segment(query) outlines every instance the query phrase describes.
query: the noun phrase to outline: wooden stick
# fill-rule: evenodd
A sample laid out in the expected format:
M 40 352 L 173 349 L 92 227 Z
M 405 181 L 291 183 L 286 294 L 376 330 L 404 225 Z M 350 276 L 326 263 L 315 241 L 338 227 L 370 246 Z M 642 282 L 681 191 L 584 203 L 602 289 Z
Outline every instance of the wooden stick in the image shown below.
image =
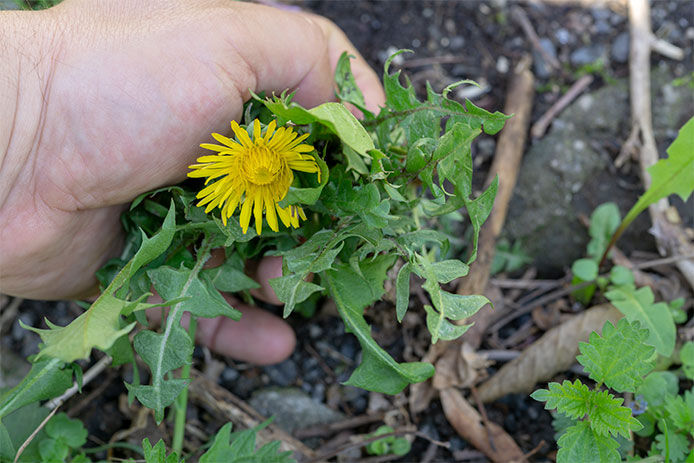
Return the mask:
M 191 372 L 192 381 L 189 387 L 190 399 L 208 410 L 213 416 L 226 422 L 231 421 L 234 426 L 245 429 L 254 427 L 267 420 L 254 409 L 223 387 L 205 377 L 201 372 L 194 369 Z M 277 440 L 282 443 L 280 447 L 281 451 L 292 451 L 295 458 L 302 462 L 316 458 L 315 452 L 280 428 L 272 423 L 257 433 L 257 438 L 260 445 Z
M 542 46 L 533 26 L 524 10 L 521 7 L 515 6 L 511 8 L 511 16 L 521 27 L 534 48 L 540 53 L 549 66 L 556 70 L 561 69 L 561 66 L 557 59 L 549 54 Z
M 650 8 L 648 0 L 629 0 L 629 18 L 631 42 L 630 57 L 630 94 L 632 122 L 641 135 L 641 143 L 639 157 L 642 179 L 646 189 L 651 185 L 651 179 L 647 169 L 658 161 L 659 157 L 653 132 L 650 93 L 650 53 L 652 44 L 651 35 Z M 657 244 L 662 254 L 677 255 L 689 255 L 694 253 L 694 247 L 688 239 L 681 228 L 667 220 L 665 212 L 669 206 L 668 199 L 664 198 L 649 207 Z M 694 260 L 690 259 L 677 260 L 675 264 L 685 277 L 693 289 L 694 287 Z
M 572 85 L 570 89 L 550 107 L 540 119 L 532 126 L 531 135 L 534 138 L 541 138 L 545 133 L 547 128 L 557 115 L 562 111 L 579 95 L 592 83 L 594 79 L 592 75 L 584 75 Z

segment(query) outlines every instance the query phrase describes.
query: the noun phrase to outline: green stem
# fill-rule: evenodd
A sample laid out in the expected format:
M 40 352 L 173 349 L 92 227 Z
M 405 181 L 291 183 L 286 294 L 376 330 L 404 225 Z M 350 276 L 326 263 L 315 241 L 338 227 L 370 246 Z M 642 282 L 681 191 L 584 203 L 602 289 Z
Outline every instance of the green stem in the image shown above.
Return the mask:
M 181 392 L 175 403 L 175 413 L 174 430 L 172 446 L 173 451 L 178 455 L 182 454 L 183 441 L 185 430 L 186 416 L 188 396 L 188 385 Z M 191 316 L 189 324 L 188 333 L 191 339 L 194 343 L 197 327 L 197 317 Z M 188 362 L 183 366 L 181 374 L 181 379 L 190 379 L 190 373 L 192 362 L 192 351 L 191 356 Z

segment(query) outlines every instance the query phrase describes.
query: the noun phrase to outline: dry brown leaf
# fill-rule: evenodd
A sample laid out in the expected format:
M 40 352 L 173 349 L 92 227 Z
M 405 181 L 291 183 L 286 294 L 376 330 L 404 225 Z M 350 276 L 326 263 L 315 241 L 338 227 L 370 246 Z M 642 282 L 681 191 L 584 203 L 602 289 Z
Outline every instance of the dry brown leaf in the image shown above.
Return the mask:
M 443 408 L 448 421 L 458 433 L 462 437 L 494 462 L 502 463 L 521 462 L 526 461 L 521 450 L 510 436 L 499 426 L 491 422 L 485 428 L 481 415 L 466 401 L 458 390 L 453 388 L 448 388 L 440 391 Z
M 599 331 L 606 321 L 616 322 L 623 315 L 610 304 L 602 304 L 587 310 L 547 332 L 539 339 L 523 351 L 520 356 L 505 365 L 493 376 L 487 381 L 478 387 L 479 398 L 484 402 L 489 402 L 511 393 L 530 393 L 537 383 L 551 379 L 556 373 L 568 369 L 575 361 L 578 351 L 578 342 L 587 340 L 592 331 Z

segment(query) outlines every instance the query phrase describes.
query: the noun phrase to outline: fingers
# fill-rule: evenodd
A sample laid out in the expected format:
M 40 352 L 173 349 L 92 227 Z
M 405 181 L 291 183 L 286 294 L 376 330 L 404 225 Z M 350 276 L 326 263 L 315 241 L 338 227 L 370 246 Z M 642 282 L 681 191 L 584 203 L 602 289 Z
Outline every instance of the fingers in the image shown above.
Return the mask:
M 282 319 L 266 311 L 240 303 L 231 296 L 223 294 L 226 300 L 235 308 L 242 312 L 241 321 L 235 321 L 223 316 L 212 318 L 198 318 L 196 337 L 197 342 L 207 346 L 216 353 L 230 357 L 234 359 L 259 365 L 269 365 L 283 361 L 293 352 L 296 342 L 296 337 L 291 327 Z M 163 309 L 157 308 L 147 310 L 147 316 L 151 323 L 156 324 L 160 323 Z M 190 315 L 187 311 L 183 315 L 181 323 L 184 328 L 188 328 Z M 161 302 L 160 296 L 156 294 L 150 298 L 148 302 Z
M 243 313 L 241 321 L 234 321 L 225 317 L 220 317 L 209 319 L 199 317 L 196 335 L 197 341 L 207 346 L 213 351 L 240 361 L 261 365 L 269 365 L 283 361 L 292 353 L 296 344 L 296 337 L 290 326 L 280 318 L 263 310 L 238 303 L 228 296 L 224 296 L 232 305 Z M 189 314 L 185 313 L 181 325 L 188 327 Z

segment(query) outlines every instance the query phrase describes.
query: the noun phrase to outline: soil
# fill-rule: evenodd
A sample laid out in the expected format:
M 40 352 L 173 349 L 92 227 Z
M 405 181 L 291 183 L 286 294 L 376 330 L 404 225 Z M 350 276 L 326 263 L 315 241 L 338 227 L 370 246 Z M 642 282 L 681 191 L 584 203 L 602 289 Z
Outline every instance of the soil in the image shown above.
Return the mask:
M 336 21 L 375 70 L 381 72 L 384 61 L 395 50 L 406 48 L 415 52 L 394 63 L 412 81 L 421 93 L 427 80 L 438 91 L 455 81 L 473 78 L 485 89 L 473 98 L 475 103 L 491 111 L 503 110 L 510 68 L 525 54 L 534 50 L 511 14 L 511 7 L 521 5 L 541 39 L 550 40 L 563 70 L 537 75 L 537 95 L 533 111 L 533 123 L 575 81 L 583 62 L 599 50 L 605 58 L 591 89 L 609 85 L 609 77 L 628 77 L 628 66 L 623 49 L 615 49 L 629 28 L 621 2 L 596 2 L 589 8 L 559 0 L 522 3 L 502 0 L 484 1 L 323 1 L 290 2 Z M 277 366 L 260 368 L 216 357 L 204 349 L 196 348 L 196 366 L 218 377 L 218 382 L 246 401 L 259 389 L 268 386 L 296 386 L 313 398 L 350 417 L 372 412 L 377 406 L 394 409 L 406 404 L 407 391 L 396 398 L 386 398 L 341 385 L 360 358 L 359 346 L 354 337 L 345 333 L 342 323 L 334 315 L 329 303 L 324 304 L 313 319 L 292 318 L 299 344 L 290 359 Z M 511 395 L 486 406 L 489 419 L 503 426 L 525 453 L 537 449 L 530 461 L 554 461 L 556 451 L 550 417 L 541 404 L 523 395 Z M 86 408 L 75 398 L 63 408 L 84 420 L 90 432 L 90 446 L 109 441 L 116 432 L 133 427 L 135 412 L 122 402 L 125 392 L 120 375 L 111 374 L 85 388 L 83 396 L 91 398 Z M 37 327 L 46 314 L 57 325 L 64 325 L 82 311 L 72 302 L 22 301 L 17 316 L 2 326 L 1 342 L 4 368 L 11 358 L 24 358 L 38 351 L 38 336 L 19 327 L 18 320 Z M 419 430 L 436 440 L 450 443 L 450 449 L 434 446 L 422 438 L 414 439 L 411 453 L 397 461 L 486 461 L 483 455 L 459 437 L 447 422 L 437 401 L 433 401 L 427 410 L 417 416 L 406 416 Z M 656 0 L 652 6 L 653 29 L 658 36 L 686 50 L 686 58 L 679 63 L 654 54 L 652 63 L 670 67 L 673 75 L 684 78 L 693 72 L 692 41 L 694 37 L 694 1 Z M 377 339 L 398 361 L 427 352 L 421 312 L 402 326 L 393 326 L 393 307 L 383 302 L 368 312 Z M 486 340 L 481 349 L 494 349 L 499 340 L 512 340 L 504 348 L 519 351 L 542 333 L 541 329 L 529 330 L 535 319 L 527 314 L 504 326 L 495 336 L 495 344 Z M 482 137 L 475 145 L 477 176 L 482 180 L 493 153 L 494 137 Z M 205 435 L 212 435 L 220 425 L 199 408 L 192 406 L 189 421 Z M 378 424 L 352 429 L 354 434 L 372 432 Z M 151 436 L 169 432 L 166 427 L 152 428 L 146 433 Z M 204 442 L 202 437 L 193 437 L 191 444 Z M 133 374 L 125 368 L 126 381 Z M 515 335 L 520 331 L 530 333 L 523 337 Z M 313 446 L 324 442 L 313 438 Z M 627 136 L 613 142 L 620 145 Z M 565 309 L 573 304 L 565 299 Z M 2 304 L 12 303 L 6 297 Z

